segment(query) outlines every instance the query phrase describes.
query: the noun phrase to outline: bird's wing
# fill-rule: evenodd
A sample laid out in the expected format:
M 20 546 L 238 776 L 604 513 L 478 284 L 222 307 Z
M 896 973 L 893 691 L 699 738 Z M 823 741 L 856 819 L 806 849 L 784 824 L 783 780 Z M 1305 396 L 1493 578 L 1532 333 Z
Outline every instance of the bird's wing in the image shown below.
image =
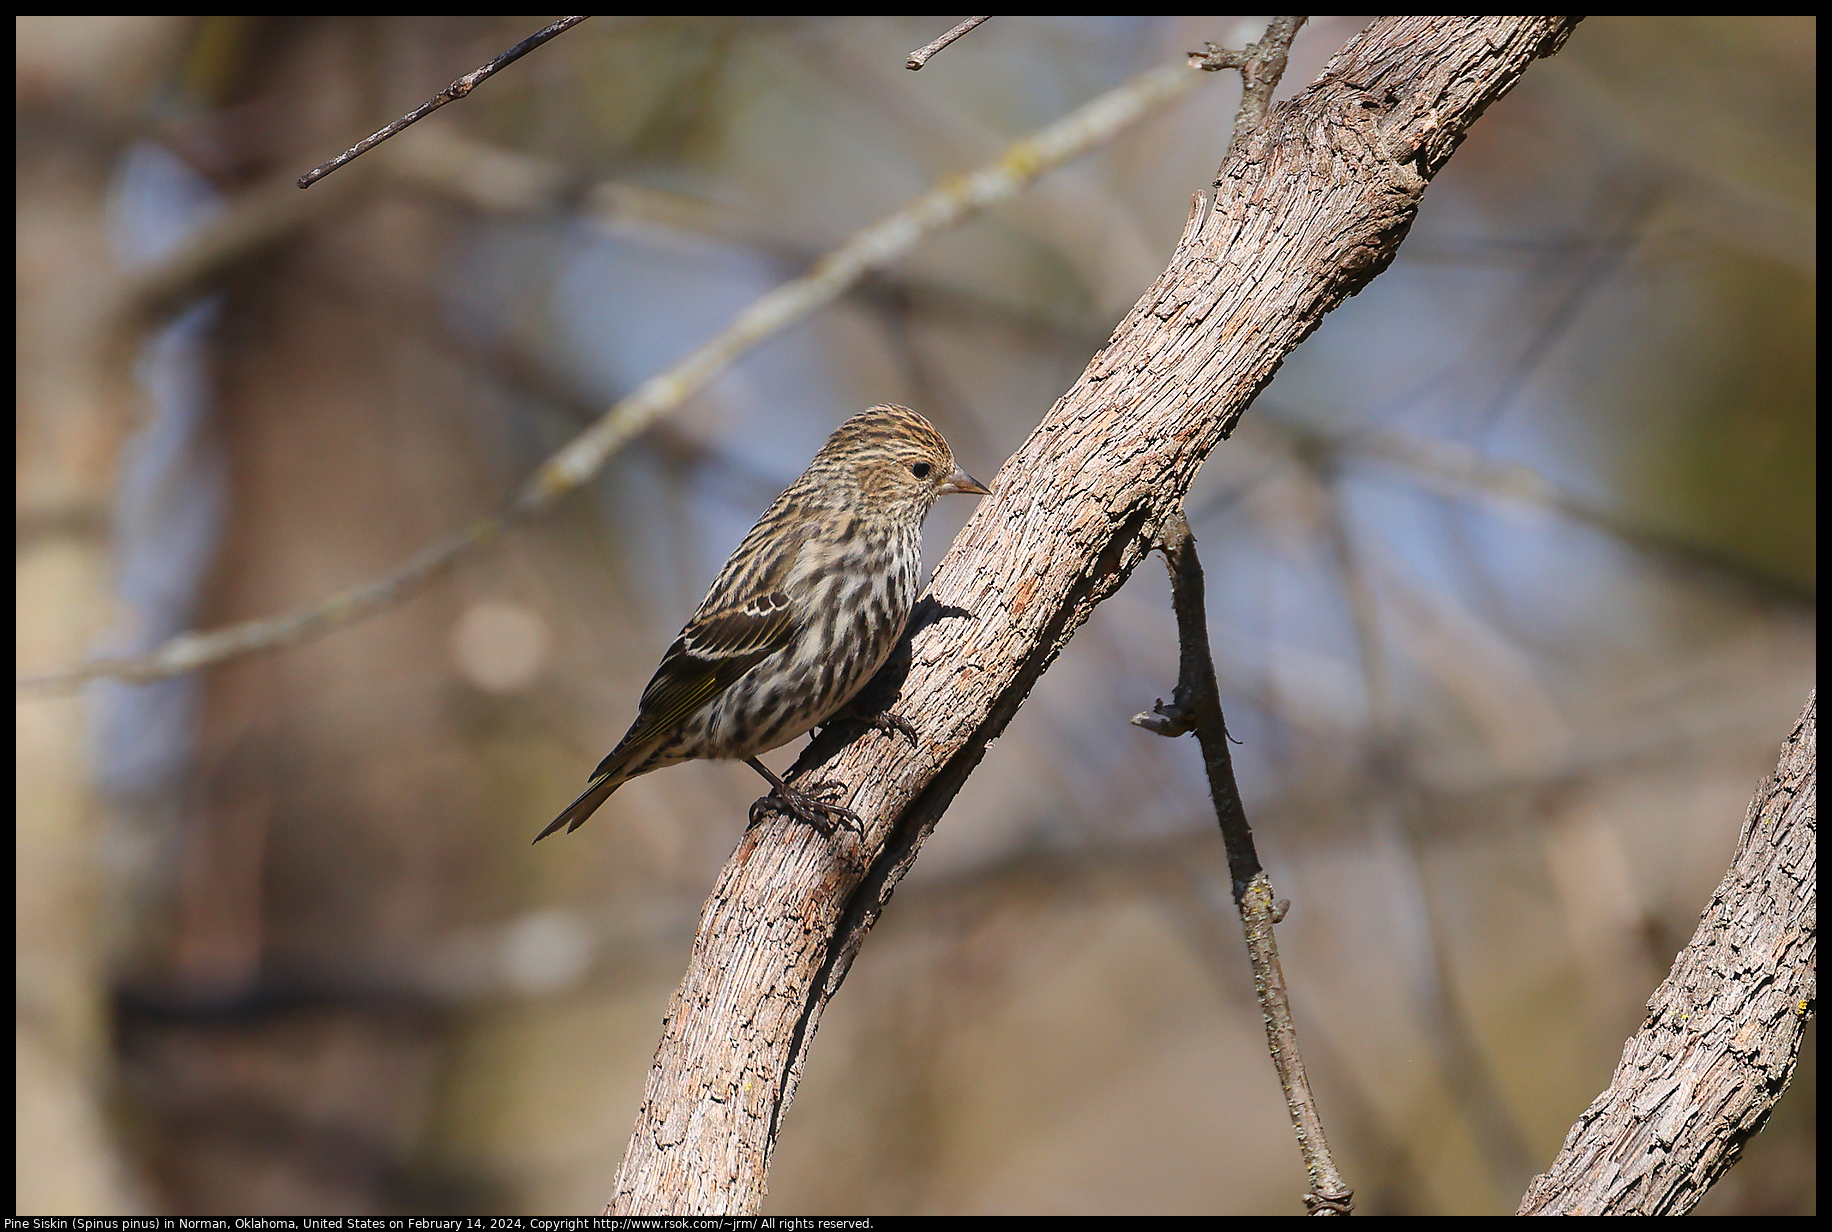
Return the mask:
M 575 831 L 620 784 L 633 766 L 640 765 L 681 723 L 764 658 L 787 644 L 793 633 L 788 596 L 774 590 L 735 608 L 699 614 L 666 653 L 640 701 L 638 718 L 627 733 L 597 767 L 580 796 L 536 837 L 537 842 L 563 828 Z
M 593 776 L 606 772 L 623 754 L 663 737 L 763 659 L 788 644 L 793 634 L 789 597 L 780 591 L 769 592 L 734 608 L 700 614 L 685 629 L 665 655 L 640 700 L 637 721 Z

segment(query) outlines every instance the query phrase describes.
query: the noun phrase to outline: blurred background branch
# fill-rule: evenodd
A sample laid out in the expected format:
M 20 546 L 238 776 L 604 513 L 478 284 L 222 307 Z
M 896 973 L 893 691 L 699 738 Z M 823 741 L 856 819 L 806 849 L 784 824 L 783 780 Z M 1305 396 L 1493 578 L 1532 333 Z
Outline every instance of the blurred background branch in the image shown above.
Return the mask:
M 76 668 L 24 678 L 22 690 L 62 690 L 105 676 L 144 684 L 247 654 L 295 646 L 337 627 L 380 612 L 446 571 L 459 556 L 523 517 L 543 511 L 594 475 L 614 453 L 708 384 L 748 350 L 833 300 L 872 270 L 896 260 L 920 240 L 1020 191 L 1038 176 L 1083 153 L 1189 89 L 1195 78 L 1183 65 L 1167 65 L 1144 74 L 1016 144 L 992 165 L 944 183 L 817 261 L 806 275 L 776 288 L 739 313 L 726 328 L 664 372 L 651 377 L 538 468 L 507 507 L 429 545 L 387 576 L 340 592 L 301 610 L 208 633 L 187 633 L 145 655 L 96 659 Z M 234 253 L 245 253 L 257 243 L 239 228 L 209 246 L 210 255 L 187 254 L 185 278 L 196 279 Z
M 1503 1214 L 1517 1207 L 1479 1117 L 1505 1117 L 1541 1170 L 1609 1074 L 1724 870 L 1739 814 L 1812 685 L 1816 651 L 1816 27 L 1810 17 L 1593 18 L 1487 113 L 1434 184 L 1394 265 L 1300 346 L 1191 488 L 1218 678 L 1263 862 L 1294 908 L 1278 930 L 1319 1103 L 1363 1213 Z M 1238 85 L 1225 74 L 961 227 L 933 237 L 745 357 L 609 461 L 575 498 L 340 636 L 143 685 L 104 680 L 18 708 L 18 901 L 20 1210 L 426 1214 L 597 1208 L 704 899 L 756 793 L 749 770 L 694 765 L 636 783 L 564 859 L 529 860 L 525 842 L 622 730 L 648 670 L 743 530 L 842 417 L 887 398 L 930 413 L 972 471 L 1013 451 L 1158 272 L 1229 141 Z M 1000 18 L 909 74 L 906 53 L 958 18 L 594 18 L 306 194 L 292 176 L 526 35 L 526 17 L 19 18 L 17 674 L 149 653 L 177 636 L 296 611 L 400 563 L 493 508 L 581 428 L 853 233 L 1078 106 L 1195 47 L 1259 39 L 1265 18 Z M 1195 749 L 1118 730 L 1176 668 L 1164 577 L 1142 569 L 1069 642 L 949 810 L 824 1020 L 773 1164 L 766 1211 L 1278 1213 L 1306 1183 L 1288 1142 Z M 1811 1214 L 1815 1201 L 1814 1025 L 1806 1024 L 1795 1083 L 1699 1211 Z M 1330 528 L 1341 521 L 1373 609 L 1416 845 L 1396 832 L 1392 778 L 1373 761 L 1367 676 Z M 1478 1108 L 1419 989 L 1445 979 L 1498 1102 Z M 1361 23 L 1319 16 L 1297 35 L 1282 99 L 1311 80 Z M 927 547 L 935 561 L 967 512 L 942 509 Z

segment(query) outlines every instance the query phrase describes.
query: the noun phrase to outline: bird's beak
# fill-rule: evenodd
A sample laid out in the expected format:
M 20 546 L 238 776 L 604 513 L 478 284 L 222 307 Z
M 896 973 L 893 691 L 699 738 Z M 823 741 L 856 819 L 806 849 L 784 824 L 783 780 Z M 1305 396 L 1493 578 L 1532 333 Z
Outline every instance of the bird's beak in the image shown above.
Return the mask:
M 990 495 L 990 490 L 961 469 L 957 467 L 938 488 L 938 494 L 969 494 Z

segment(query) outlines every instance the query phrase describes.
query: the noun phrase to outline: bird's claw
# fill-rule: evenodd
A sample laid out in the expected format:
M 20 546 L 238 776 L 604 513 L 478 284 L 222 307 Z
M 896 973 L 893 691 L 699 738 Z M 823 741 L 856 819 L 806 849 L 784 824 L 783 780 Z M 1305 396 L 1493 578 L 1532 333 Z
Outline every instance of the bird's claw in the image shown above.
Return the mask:
M 864 830 L 861 818 L 849 808 L 821 798 L 817 792 L 844 791 L 845 785 L 835 780 L 824 780 L 809 785 L 807 790 L 783 787 L 755 800 L 749 809 L 749 825 L 754 826 L 760 823 L 764 815 L 774 812 L 788 816 L 811 826 L 824 836 L 831 837 L 841 825 L 863 836 Z
M 913 743 L 921 743 L 915 726 L 902 716 L 890 711 L 882 711 L 863 720 L 871 727 L 880 731 L 901 733 Z
M 921 742 L 917 730 L 909 720 L 889 710 L 883 710 L 868 714 L 849 708 L 837 713 L 830 722 L 856 722 L 875 730 L 901 734 L 918 746 Z

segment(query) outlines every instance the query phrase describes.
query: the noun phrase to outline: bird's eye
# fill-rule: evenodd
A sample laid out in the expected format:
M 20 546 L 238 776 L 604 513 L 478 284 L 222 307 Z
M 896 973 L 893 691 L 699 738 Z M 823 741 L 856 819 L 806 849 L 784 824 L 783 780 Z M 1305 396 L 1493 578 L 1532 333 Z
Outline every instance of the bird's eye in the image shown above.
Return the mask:
M 919 479 L 926 479 L 931 474 L 931 465 L 927 462 L 916 462 L 911 465 L 910 469 L 912 474 Z

